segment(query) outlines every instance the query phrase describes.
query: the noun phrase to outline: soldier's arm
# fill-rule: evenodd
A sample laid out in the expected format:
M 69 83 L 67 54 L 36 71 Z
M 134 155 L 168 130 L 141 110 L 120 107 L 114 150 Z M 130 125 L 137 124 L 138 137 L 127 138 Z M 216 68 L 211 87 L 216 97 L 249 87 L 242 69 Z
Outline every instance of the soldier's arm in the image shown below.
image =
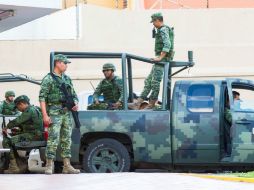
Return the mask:
M 1 100 L 0 105 L 0 114 L 2 114 L 3 106 L 3 102 Z
M 42 113 L 43 117 L 43 120 L 45 124 L 50 124 L 50 118 L 48 116 L 46 108 L 46 100 L 48 99 L 48 95 L 50 91 L 51 85 L 51 81 L 49 75 L 48 75 L 42 80 L 41 87 L 39 94 L 39 100 Z
M 100 81 L 100 82 L 96 88 L 94 92 L 93 97 L 94 101 L 99 101 L 99 96 L 101 95 L 102 91 L 101 92 L 102 81 Z
M 15 119 L 11 121 L 7 124 L 7 128 L 11 128 L 10 129 L 14 127 L 18 126 L 25 123 L 26 122 L 31 119 L 31 113 L 32 112 L 26 111 L 24 112 L 19 116 Z
M 120 93 L 120 97 L 118 101 L 121 102 L 123 102 L 123 92 L 124 94 L 123 85 L 123 80 L 119 78 L 120 79 L 116 80 L 117 85 Z

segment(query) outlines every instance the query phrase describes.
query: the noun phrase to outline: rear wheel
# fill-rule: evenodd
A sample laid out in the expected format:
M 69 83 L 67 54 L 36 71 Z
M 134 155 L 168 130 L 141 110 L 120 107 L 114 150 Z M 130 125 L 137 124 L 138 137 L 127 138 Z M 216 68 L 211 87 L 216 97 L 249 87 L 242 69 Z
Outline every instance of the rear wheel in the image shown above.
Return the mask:
M 130 169 L 130 157 L 128 152 L 125 146 L 119 142 L 113 139 L 104 138 L 96 141 L 89 145 L 83 157 L 83 168 L 86 172 L 93 173 L 104 173 L 123 172 L 128 172 Z

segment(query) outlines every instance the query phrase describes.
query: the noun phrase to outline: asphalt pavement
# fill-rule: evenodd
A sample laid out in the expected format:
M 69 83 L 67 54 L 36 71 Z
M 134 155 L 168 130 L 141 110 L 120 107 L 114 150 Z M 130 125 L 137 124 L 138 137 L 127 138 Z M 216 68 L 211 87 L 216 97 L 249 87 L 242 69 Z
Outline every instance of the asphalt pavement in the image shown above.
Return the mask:
M 254 190 L 254 183 L 234 182 L 224 181 L 212 179 L 207 179 L 183 174 L 171 173 L 123 173 L 101 174 L 87 174 L 84 173 L 76 175 L 70 175 L 56 174 L 52 175 L 34 174 L 20 174 L 14 175 L 0 174 L 0 190 L 52 190 L 121 190 L 188 190 L 236 190 Z

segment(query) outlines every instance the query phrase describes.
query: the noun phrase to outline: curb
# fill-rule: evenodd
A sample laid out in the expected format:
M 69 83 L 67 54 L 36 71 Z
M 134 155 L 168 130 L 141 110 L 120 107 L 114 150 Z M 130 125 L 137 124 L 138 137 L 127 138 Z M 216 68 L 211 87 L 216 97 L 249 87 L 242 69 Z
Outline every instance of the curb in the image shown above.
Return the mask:
M 213 175 L 199 174 L 187 174 L 185 175 L 189 175 L 191 176 L 203 178 L 210 179 L 220 180 L 227 181 L 235 182 L 239 182 L 254 183 L 254 178 L 249 178 L 239 177 L 235 177 L 231 176 L 233 177 L 222 175 L 222 176 Z

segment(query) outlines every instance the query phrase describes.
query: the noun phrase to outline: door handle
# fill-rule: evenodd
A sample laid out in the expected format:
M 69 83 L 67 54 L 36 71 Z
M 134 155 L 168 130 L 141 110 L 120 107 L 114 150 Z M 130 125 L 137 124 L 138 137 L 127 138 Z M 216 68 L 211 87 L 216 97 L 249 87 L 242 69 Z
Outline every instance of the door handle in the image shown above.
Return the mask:
M 246 125 L 251 124 L 251 121 L 250 121 L 246 119 L 241 119 L 243 120 L 237 120 L 236 123 L 239 124 L 245 124 Z

